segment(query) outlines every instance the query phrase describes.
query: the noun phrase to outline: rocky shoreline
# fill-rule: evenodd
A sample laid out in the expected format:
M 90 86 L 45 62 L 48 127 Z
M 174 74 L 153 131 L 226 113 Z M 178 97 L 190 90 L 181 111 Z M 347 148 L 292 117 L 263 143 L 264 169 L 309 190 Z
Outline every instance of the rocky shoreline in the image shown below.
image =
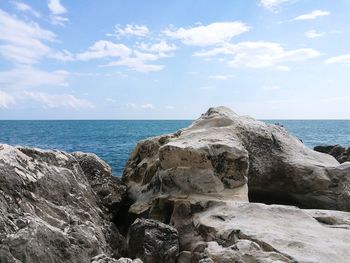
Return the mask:
M 76 152 L 70 153 L 0 145 L 0 263 L 46 262 L 144 263 L 275 262 L 346 262 L 350 257 L 350 150 L 338 146 L 310 149 L 280 126 L 266 124 L 250 117 L 240 116 L 225 107 L 211 108 L 190 126 L 175 133 L 148 139 L 139 142 L 128 160 L 121 180 L 113 176 L 111 168 L 94 154 Z

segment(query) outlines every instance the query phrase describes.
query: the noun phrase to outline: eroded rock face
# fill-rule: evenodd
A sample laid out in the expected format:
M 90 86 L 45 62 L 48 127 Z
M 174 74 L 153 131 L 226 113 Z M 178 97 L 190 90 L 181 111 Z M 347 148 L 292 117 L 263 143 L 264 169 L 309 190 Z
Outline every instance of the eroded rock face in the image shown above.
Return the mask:
M 346 149 L 347 148 L 340 146 L 342 145 L 320 145 L 322 146 L 318 146 L 314 147 L 314 150 L 319 152 L 326 153 L 331 155 L 335 158 L 341 163 L 348 162 L 350 162 L 350 147 Z
M 234 259 L 238 262 L 318 262 L 346 262 L 350 255 L 349 247 L 350 243 L 350 214 L 345 212 L 321 210 L 303 210 L 290 206 L 255 204 L 230 202 L 223 206 L 212 208 L 195 216 L 196 225 L 200 229 L 205 229 L 207 246 L 202 252 L 216 262 L 230 262 L 229 259 Z
M 175 227 L 179 234 L 179 261 L 184 262 L 344 262 L 349 258 L 349 245 L 350 233 L 348 221 L 349 213 L 336 211 L 316 210 L 305 210 L 292 206 L 249 203 L 248 196 L 248 187 L 251 201 L 290 204 L 297 204 L 302 207 L 334 209 L 350 211 L 350 175 L 350 163 L 341 164 L 331 156 L 311 150 L 302 144 L 300 140 L 289 134 L 283 127 L 266 124 L 248 117 L 238 116 L 226 107 L 211 108 L 189 127 L 174 134 L 162 136 L 141 141 L 131 155 L 124 172 L 123 179 L 134 202 L 128 211 L 134 216 L 156 219 Z
M 158 221 L 149 219 L 137 219 L 131 226 L 129 230 L 127 239 L 130 256 L 134 258 L 138 257 L 142 259 L 145 263 L 175 263 L 177 255 L 179 251 L 179 247 L 178 234 L 177 230 L 170 226 L 162 223 Z
M 94 192 L 95 184 L 91 187 L 89 181 L 102 180 L 113 181 L 108 172 L 108 168 L 102 169 L 104 162 L 93 156 L 95 169 L 87 176 L 74 155 L 57 151 L 45 151 L 27 148 L 17 148 L 6 145 L 0 145 L 0 262 L 89 262 L 93 256 L 103 253 L 117 257 L 125 248 L 125 241 L 116 228 L 109 220 L 110 216 L 104 212 L 106 206 L 115 203 L 118 198 L 106 198 L 100 191 Z M 79 153 L 80 161 L 86 158 Z M 96 179 L 98 173 L 101 179 Z M 115 183 L 115 190 L 119 189 Z
M 210 109 L 189 127 L 174 134 L 148 139 L 139 143 L 129 159 L 123 175 L 124 182 L 128 185 L 131 195 L 136 201 L 147 202 L 162 194 L 181 195 L 191 195 L 195 194 L 206 195 L 210 194 L 225 197 L 240 189 L 244 200 L 244 187 L 248 185 L 251 199 L 271 199 L 276 202 L 297 204 L 302 207 L 307 207 L 346 210 L 350 211 L 349 203 L 350 197 L 349 188 L 349 176 L 339 176 L 338 161 L 331 156 L 314 151 L 308 148 L 298 139 L 287 132 L 283 127 L 263 123 L 252 118 L 238 115 L 224 107 Z M 349 169 L 343 167 L 339 169 Z
M 139 259 L 137 259 L 133 260 L 129 258 L 124 258 L 116 259 L 109 257 L 104 254 L 101 254 L 96 256 L 91 259 L 91 263 L 144 263 Z

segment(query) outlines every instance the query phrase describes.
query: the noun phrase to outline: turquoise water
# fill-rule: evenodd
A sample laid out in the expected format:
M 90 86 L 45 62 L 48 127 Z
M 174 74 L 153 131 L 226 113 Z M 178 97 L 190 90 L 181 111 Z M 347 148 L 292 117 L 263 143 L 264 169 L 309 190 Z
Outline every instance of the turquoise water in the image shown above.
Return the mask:
M 0 121 L 0 143 L 4 143 L 12 145 L 21 145 L 46 149 L 57 149 L 70 152 L 77 151 L 93 152 L 110 164 L 115 175 L 120 176 L 124 167 L 126 160 L 138 141 L 145 138 L 173 132 L 181 128 L 187 127 L 191 122 L 190 120 L 135 121 L 113 120 L 109 121 Z M 307 145 L 311 147 L 322 144 L 341 144 L 345 146 L 350 146 L 350 121 L 321 121 L 317 120 L 313 121 L 285 120 L 267 120 L 268 123 L 274 123 L 278 122 L 299 138 Z

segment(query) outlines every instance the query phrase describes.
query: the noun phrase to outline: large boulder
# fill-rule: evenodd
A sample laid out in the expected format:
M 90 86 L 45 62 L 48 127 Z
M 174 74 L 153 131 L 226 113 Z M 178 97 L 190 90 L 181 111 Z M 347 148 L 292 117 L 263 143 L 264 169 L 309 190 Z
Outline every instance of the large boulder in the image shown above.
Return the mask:
M 145 263 L 176 263 L 176 257 L 179 251 L 179 247 L 178 234 L 177 230 L 170 226 L 162 223 L 158 221 L 149 219 L 137 219 L 131 226 L 129 230 L 127 239 L 128 243 L 129 252 L 130 256 L 134 258 L 137 257 L 141 258 Z
M 304 210 L 291 205 L 308 208 L 320 208 L 350 211 L 350 162 L 341 164 L 332 156 L 311 150 L 298 139 L 279 126 L 266 124 L 248 117 L 238 115 L 226 108 L 221 107 L 210 109 L 190 126 L 173 134 L 147 139 L 138 144 L 127 162 L 122 181 L 127 185 L 130 198 L 134 201 L 129 210 L 130 215 L 138 217 L 146 217 L 159 220 L 176 228 L 179 234 L 179 262 L 342 262 L 346 262 L 350 255 L 348 250 L 350 237 L 349 213 L 329 210 Z M 258 202 L 288 204 L 286 205 L 272 205 L 249 203 L 249 201 Z
M 196 226 L 204 233 L 207 244 L 202 252 L 216 262 L 231 262 L 232 258 L 239 262 L 276 262 L 306 262 L 310 263 L 329 262 L 346 262 L 350 257 L 350 213 L 336 211 L 318 210 L 303 210 L 290 206 L 230 202 L 225 205 L 216 207 L 195 215 Z
M 108 209 L 103 205 L 114 205 L 118 198 L 107 198 L 98 191 L 94 192 L 95 185 L 91 186 L 89 182 L 94 181 L 93 177 L 98 174 L 108 181 L 112 181 L 111 174 L 106 173 L 105 169 L 99 170 L 105 163 L 95 157 L 94 164 L 96 169 L 90 174 L 85 174 L 84 170 L 73 154 L 57 151 L 46 151 L 20 147 L 16 148 L 8 145 L 0 145 L 0 262 L 24 262 L 29 263 L 34 262 L 90 262 L 92 257 L 102 253 L 118 257 L 126 247 L 125 239 L 119 233 L 116 227 L 110 220 L 108 213 L 102 212 Z M 116 192 L 121 187 L 114 184 Z
M 339 167 L 339 162 L 331 156 L 311 150 L 298 139 L 287 132 L 284 128 L 277 125 L 270 125 L 247 116 L 239 116 L 226 107 L 219 107 L 210 109 L 189 127 L 172 134 L 144 140 L 139 143 L 128 160 L 123 176 L 123 180 L 128 186 L 131 197 L 138 203 L 148 203 L 161 194 L 182 195 L 215 195 L 222 198 L 230 198 L 234 195 L 240 196 L 241 200 L 247 199 L 247 184 L 249 188 L 249 194 L 252 201 L 265 201 L 275 203 L 288 203 L 298 205 L 302 207 L 350 210 L 349 202 L 350 198 L 349 185 L 350 176 L 343 176 L 339 170 L 346 170 L 350 173 L 348 166 Z
M 350 147 L 346 148 L 340 145 L 322 145 L 314 147 L 314 150 L 319 152 L 326 153 L 331 155 L 335 158 L 341 163 L 348 162 L 350 162 Z

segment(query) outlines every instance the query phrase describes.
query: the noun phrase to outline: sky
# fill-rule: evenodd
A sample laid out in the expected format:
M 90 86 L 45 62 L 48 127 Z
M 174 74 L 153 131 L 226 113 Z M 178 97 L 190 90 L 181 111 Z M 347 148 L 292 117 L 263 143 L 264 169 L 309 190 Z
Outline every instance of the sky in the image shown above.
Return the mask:
M 229 107 L 239 114 L 252 116 L 259 119 L 350 119 L 350 0 L 176 0 L 171 1 L 151 0 L 94 0 L 0 0 L 0 119 L 195 119 L 210 107 L 223 105 Z

